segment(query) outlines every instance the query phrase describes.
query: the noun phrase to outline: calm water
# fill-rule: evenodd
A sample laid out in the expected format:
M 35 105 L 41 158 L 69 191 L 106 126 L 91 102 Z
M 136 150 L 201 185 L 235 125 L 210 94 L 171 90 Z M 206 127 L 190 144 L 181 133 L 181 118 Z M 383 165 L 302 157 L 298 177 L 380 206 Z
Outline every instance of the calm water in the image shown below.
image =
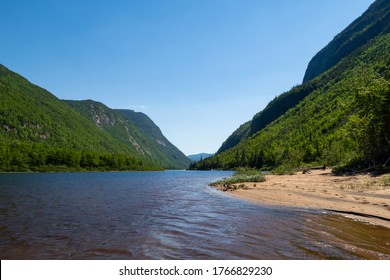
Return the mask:
M 81 173 L 0 174 L 0 259 L 324 259 L 358 259 L 362 258 L 379 259 L 390 259 L 390 229 L 357 222 L 342 216 L 312 211 L 272 207 L 263 207 L 233 198 L 226 194 L 207 187 L 208 183 L 231 174 L 227 172 L 164 171 L 160 172 Z

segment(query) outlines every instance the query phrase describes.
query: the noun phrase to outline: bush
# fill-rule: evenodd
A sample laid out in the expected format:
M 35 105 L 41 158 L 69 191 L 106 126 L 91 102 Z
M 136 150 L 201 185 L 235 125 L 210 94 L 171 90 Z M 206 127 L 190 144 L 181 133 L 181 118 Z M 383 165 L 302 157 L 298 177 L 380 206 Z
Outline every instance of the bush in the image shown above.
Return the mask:
M 236 171 L 232 176 L 215 182 L 210 184 L 210 185 L 214 186 L 219 185 L 228 185 L 247 182 L 264 182 L 266 179 L 264 175 L 260 173 L 260 171 L 253 169 L 248 169 L 240 168 L 236 170 Z
M 296 171 L 297 173 L 297 168 L 294 167 L 290 165 L 281 165 L 276 167 L 272 170 L 272 174 L 277 175 L 294 175 Z

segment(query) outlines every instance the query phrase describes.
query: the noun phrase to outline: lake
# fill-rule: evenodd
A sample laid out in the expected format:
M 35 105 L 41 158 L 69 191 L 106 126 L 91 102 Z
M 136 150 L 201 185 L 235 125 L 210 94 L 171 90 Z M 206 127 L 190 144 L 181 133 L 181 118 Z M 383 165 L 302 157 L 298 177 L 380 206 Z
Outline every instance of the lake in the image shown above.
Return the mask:
M 208 183 L 229 176 L 232 172 L 212 171 L 165 171 L 161 172 L 102 172 L 80 173 L 36 173 L 0 174 L 0 259 L 390 259 L 390 229 L 355 221 L 349 218 L 321 211 L 283 207 L 262 206 L 233 198 L 228 194 L 209 188 Z

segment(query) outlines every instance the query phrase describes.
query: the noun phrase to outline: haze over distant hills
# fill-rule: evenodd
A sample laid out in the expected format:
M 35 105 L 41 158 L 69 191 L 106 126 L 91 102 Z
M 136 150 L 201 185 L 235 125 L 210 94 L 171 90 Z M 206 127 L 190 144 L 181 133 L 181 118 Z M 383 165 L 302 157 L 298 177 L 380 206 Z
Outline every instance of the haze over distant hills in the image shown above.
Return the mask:
M 205 159 L 214 155 L 213 153 L 200 153 L 198 154 L 188 155 L 187 157 L 192 161 L 198 161 L 204 159 Z
M 21 76 L 0 65 L 0 95 L 1 99 L 0 130 L 0 170 L 6 171 L 51 170 L 138 170 L 169 168 L 187 168 L 190 162 L 188 158 L 165 138 L 158 127 L 146 115 L 129 110 L 113 110 L 101 103 L 92 100 L 80 101 L 65 101 L 59 99 L 49 92 L 31 83 Z
M 338 35 L 311 60 L 305 74 L 304 83 L 276 97 L 262 110 L 255 115 L 252 120 L 242 125 L 228 137 L 215 156 L 205 159 L 192 167 L 200 169 L 233 168 L 240 166 L 288 169 L 308 164 L 345 165 L 355 165 L 364 166 L 385 163 L 390 155 L 390 0 L 376 0 L 365 13 Z

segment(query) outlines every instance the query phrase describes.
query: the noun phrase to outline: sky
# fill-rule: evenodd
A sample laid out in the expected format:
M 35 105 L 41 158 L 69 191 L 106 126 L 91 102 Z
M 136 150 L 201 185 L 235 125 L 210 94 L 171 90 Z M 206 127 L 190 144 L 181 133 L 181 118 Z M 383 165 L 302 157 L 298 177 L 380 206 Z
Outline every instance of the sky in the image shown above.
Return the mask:
M 147 114 L 160 128 L 165 136 L 187 155 L 205 152 L 214 153 L 232 132 L 266 106 L 275 97 L 301 83 L 308 63 L 314 55 L 368 8 L 374 0 L 328 0 L 324 1 L 300 0 L 92 0 L 2 0 L 0 14 L 0 63 L 34 83 L 48 90 L 60 99 L 82 100 L 89 99 L 101 102 L 113 109 L 130 109 Z

